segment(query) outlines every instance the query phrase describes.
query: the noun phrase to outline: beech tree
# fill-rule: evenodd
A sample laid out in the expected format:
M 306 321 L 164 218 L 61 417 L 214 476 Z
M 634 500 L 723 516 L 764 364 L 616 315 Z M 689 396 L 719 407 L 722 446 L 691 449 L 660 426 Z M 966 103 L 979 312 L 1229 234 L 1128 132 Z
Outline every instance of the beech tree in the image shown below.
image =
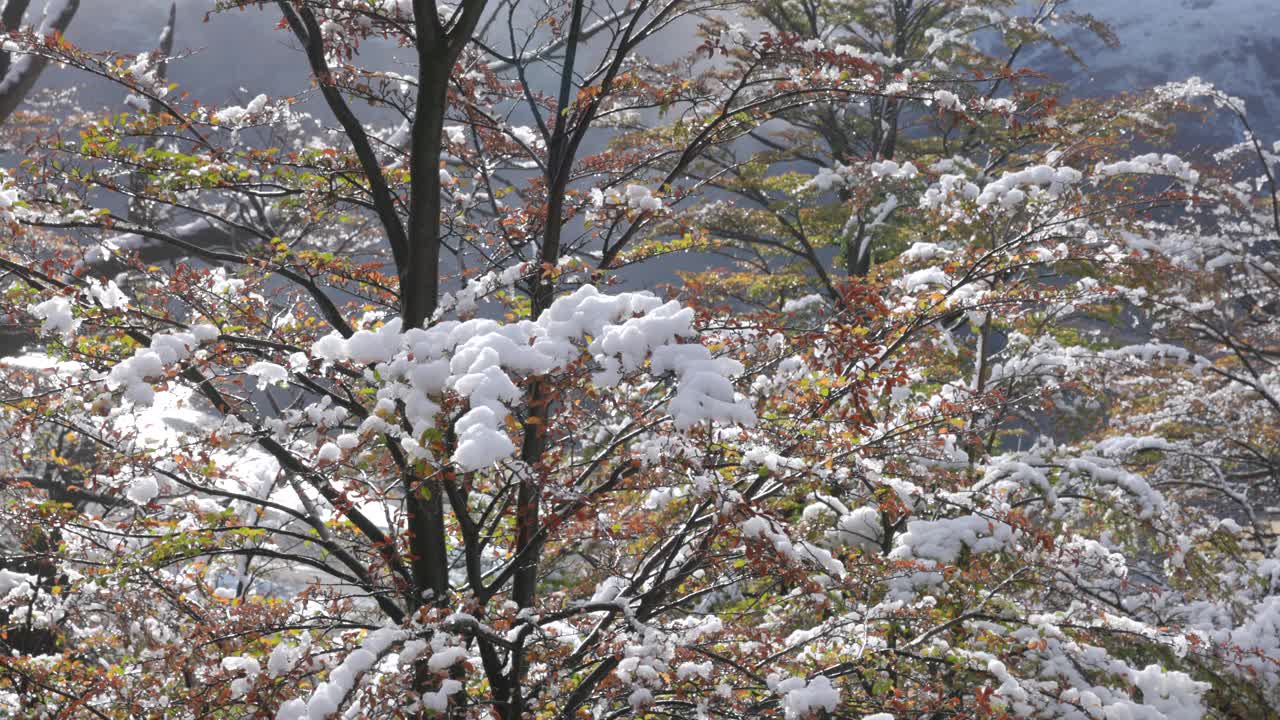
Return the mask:
M 17 47 L 0 49 L 0 125 L 8 120 L 34 88 L 47 63 L 47 58 L 41 55 L 15 52 Z M 42 36 L 56 37 L 66 31 L 79 8 L 79 0 L 54 0 L 45 5 L 38 24 L 24 22 L 32 9 L 30 0 L 8 0 L 0 10 L 0 24 L 6 32 L 24 35 L 28 41 Z
M 716 207 L 701 222 L 711 233 L 701 244 L 735 257 L 744 270 L 737 296 L 754 301 L 778 299 L 751 281 L 761 273 L 789 275 L 793 292 L 806 275 L 816 275 L 820 289 L 838 303 L 840 276 L 865 277 L 876 260 L 890 259 L 905 247 L 897 229 L 914 201 L 900 183 L 876 182 L 904 162 L 921 169 L 934 162 L 955 158 L 981 164 L 990 175 L 1005 169 L 1021 150 L 1044 139 L 1021 124 L 1024 119 L 1044 112 L 1057 98 L 1042 76 L 1022 62 L 1031 50 L 1045 46 L 1078 63 L 1079 59 L 1059 36 L 1079 28 L 1113 44 L 1114 36 L 1093 18 L 1068 12 L 1057 0 L 1031 4 L 1025 14 L 1010 2 L 901 2 L 886 0 L 830 3 L 759 3 L 750 11 L 775 32 L 799 38 L 810 51 L 866 60 L 903 88 L 912 83 L 929 88 L 916 96 L 836 98 L 781 115 L 778 121 L 752 134 L 758 148 L 741 147 L 712 159 L 705 173 L 734 200 Z M 814 178 L 814 165 L 828 169 Z M 732 239 L 728 248 L 717 239 Z
M 1276 152 L 1256 137 L 1197 163 L 1132 145 L 1160 141 L 1175 115 L 1201 105 L 1248 122 L 1241 103 L 1196 80 L 1118 99 L 1062 103 L 1033 74 L 998 71 L 963 38 L 989 28 L 1045 43 L 1060 2 L 1045 3 L 1028 22 L 985 2 L 738 4 L 714 0 L 429 3 L 424 0 L 222 0 L 217 8 L 274 21 L 313 79 L 293 96 L 220 107 L 199 102 L 166 80 L 174 26 L 142 54 L 88 53 L 54 36 L 16 35 L 21 51 L 126 89 L 130 108 L 40 133 L 3 180 L 3 314 L 23 318 L 42 343 L 3 365 L 0 479 L 0 708 L 19 717 L 528 717 L 929 718 L 958 717 L 1179 718 L 1264 716 L 1280 705 L 1276 548 L 1261 511 L 1276 468 Z M 746 292 L 740 272 L 701 273 L 667 295 L 633 288 L 681 249 L 753 250 L 775 235 L 800 265 L 782 270 L 765 258 Z M 409 66 L 361 63 L 375 44 L 412 50 Z M 895 39 L 891 50 L 839 45 L 844 35 Z M 892 240 L 866 244 L 901 206 Z M 918 119 L 938 132 L 921 139 L 902 129 Z

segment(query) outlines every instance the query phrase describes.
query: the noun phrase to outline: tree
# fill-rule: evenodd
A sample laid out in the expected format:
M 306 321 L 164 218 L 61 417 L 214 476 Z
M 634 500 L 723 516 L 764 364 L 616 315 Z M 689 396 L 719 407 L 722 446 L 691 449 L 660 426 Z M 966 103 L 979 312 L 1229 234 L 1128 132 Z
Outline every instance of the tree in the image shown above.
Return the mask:
M 900 252 L 866 273 L 818 281 L 826 294 L 761 308 L 722 302 L 724 288 L 704 279 L 674 300 L 624 288 L 627 266 L 669 246 L 694 245 L 723 231 L 709 206 L 735 153 L 778 121 L 816 116 L 853 97 L 903 119 L 909 103 L 941 102 L 955 76 L 905 77 L 878 59 L 825 47 L 790 33 L 742 30 L 730 4 L 681 0 L 558 4 L 284 0 L 222 3 L 225 10 L 275 10 L 312 72 L 321 121 L 287 97 L 213 109 L 177 92 L 159 72 L 165 53 L 93 55 L 59 41 L 30 50 L 130 89 L 132 111 L 86 121 L 76 138 L 47 134 L 5 180 L 4 310 L 37 323 L 48 347 L 4 365 L 4 560 L 0 588 L 7 651 L 34 629 L 50 641 L 0 658 L 0 707 L 28 717 L 787 717 L 1231 717 L 1277 706 L 1273 560 L 1251 556 L 1256 538 L 1179 489 L 1205 471 L 1151 454 L 1183 455 L 1098 414 L 1136 409 L 1096 401 L 1131 353 L 1082 335 L 1082 317 L 1148 298 L 1135 289 L 1151 267 L 1118 249 L 1189 222 L 1171 207 L 1223 196 L 1256 227 L 1240 189 L 1167 153 L 1116 160 L 1123 128 L 1150 128 L 1186 95 L 1159 94 L 1063 109 L 1032 90 L 972 103 L 974 123 L 1018 122 L 999 163 L 958 159 L 921 168 L 880 157 L 871 174 L 919 197 Z M 414 48 L 413 73 L 355 64 L 360 48 L 381 41 Z M 647 59 L 662 37 L 696 29 L 702 44 L 691 58 Z M 194 227 L 244 239 L 202 244 Z M 823 22 L 845 23 L 834 7 L 812 6 Z M 1028 429 L 1053 418 L 1057 439 Z M 59 247 L 33 241 L 42 232 L 65 238 Z M 780 200 L 774 217 L 802 217 Z
M 0 126 L 4 126 L 35 87 L 37 81 L 47 63 L 42 56 L 17 53 L 10 49 L 0 50 Z M 78 0 L 64 3 L 50 3 L 45 7 L 40 27 L 22 26 L 30 5 L 29 0 L 13 0 L 0 7 L 0 29 L 7 33 L 22 35 L 28 42 L 44 36 L 53 40 L 66 30 L 78 9 Z M 0 355 L 6 355 L 15 350 L 31 339 L 31 335 L 21 332 L 15 333 L 6 327 L 0 327 Z
M 27 41 L 54 42 L 66 31 L 79 8 L 79 0 L 52 0 L 45 6 L 40 25 L 23 27 L 22 22 L 30 6 L 30 0 L 8 0 L 0 10 L 0 24 L 7 33 L 24 35 Z M 35 86 L 47 63 L 47 57 L 36 53 L 22 54 L 7 48 L 0 52 L 0 125 L 8 120 Z
M 812 103 L 753 134 L 754 145 L 711 159 L 704 173 L 730 196 L 703 219 L 708 247 L 737 256 L 744 269 L 739 294 L 754 301 L 784 301 L 752 281 L 762 273 L 786 276 L 787 291 L 802 296 L 811 284 L 837 303 L 842 279 L 867 276 L 877 258 L 890 259 L 903 249 L 908 215 L 924 186 L 915 175 L 936 163 L 977 162 L 991 175 L 1014 165 L 1013 158 L 1043 138 L 1023 123 L 1053 109 L 1057 94 L 1035 69 L 1019 66 L 1030 50 L 1049 45 L 1077 63 L 1080 59 L 1056 34 L 1080 27 L 1111 45 L 1115 37 L 1092 17 L 1064 11 L 1062 1 L 1035 3 L 1023 8 L 1002 0 L 933 1 L 861 0 L 857 2 L 759 3 L 750 11 L 778 35 L 802 41 L 807 49 L 841 63 L 846 72 L 874 72 L 890 87 L 919 87 L 917 95 L 854 96 Z M 815 166 L 826 170 L 814 176 Z

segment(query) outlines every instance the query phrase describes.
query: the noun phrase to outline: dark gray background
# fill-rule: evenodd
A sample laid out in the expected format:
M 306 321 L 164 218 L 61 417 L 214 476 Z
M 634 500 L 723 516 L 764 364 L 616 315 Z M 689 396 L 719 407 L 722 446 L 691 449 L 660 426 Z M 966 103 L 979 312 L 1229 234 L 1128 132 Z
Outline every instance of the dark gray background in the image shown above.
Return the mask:
M 1109 93 L 1199 75 L 1248 100 L 1259 133 L 1271 136 L 1280 106 L 1280 0 L 1076 0 L 1066 8 L 1092 13 L 1115 26 L 1123 45 L 1111 50 L 1095 42 L 1082 42 L 1080 48 L 1089 64 L 1088 70 L 1070 69 L 1068 77 L 1072 91 L 1087 94 Z M 198 55 L 173 66 L 171 77 L 203 102 L 219 105 L 233 103 L 264 92 L 271 95 L 295 93 L 307 83 L 303 60 L 291 47 L 288 34 L 274 29 L 281 16 L 275 9 L 222 12 L 205 20 L 213 0 L 179 0 L 176 48 L 196 50 Z M 139 52 L 153 47 L 167 12 L 170 0 L 85 0 L 67 36 L 85 48 Z M 72 72 L 51 67 L 41 84 L 48 86 L 80 85 L 82 105 L 87 109 L 119 104 L 120 91 Z M 367 48 L 364 59 L 385 62 L 410 53 L 384 48 Z M 1062 72 L 1061 58 L 1048 55 L 1030 60 L 1036 65 L 1051 64 Z

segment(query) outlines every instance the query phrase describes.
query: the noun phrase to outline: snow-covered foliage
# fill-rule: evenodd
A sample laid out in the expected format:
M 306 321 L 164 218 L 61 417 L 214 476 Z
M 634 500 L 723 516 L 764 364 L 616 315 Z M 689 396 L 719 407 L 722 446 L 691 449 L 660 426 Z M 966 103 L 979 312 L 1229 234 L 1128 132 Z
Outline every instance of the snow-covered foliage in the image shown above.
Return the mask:
M 269 4 L 304 57 L 337 127 L 278 97 L 201 104 L 161 83 L 160 55 L 91 55 L 62 42 L 25 48 L 123 86 L 132 109 L 35 140 L 53 162 L 26 163 L 1 178 L 0 313 L 27 332 L 28 348 L 0 365 L 0 713 L 21 717 L 510 718 L 1037 718 L 1178 720 L 1267 716 L 1280 709 L 1280 560 L 1268 510 L 1280 479 L 1280 270 L 1275 147 L 1254 136 L 1240 105 L 1197 80 L 1109 100 L 1061 102 L 1011 62 L 1023 42 L 1058 44 L 1059 1 L 1023 16 L 1017 3 L 958 0 L 904 15 L 900 2 L 763 3 L 740 19 L 688 2 L 523 4 L 487 23 L 484 3 L 339 0 Z M 1243 143 L 1206 158 L 1152 150 L 1170 116 L 1202 103 L 1245 124 Z M 714 252 L 715 268 L 683 274 L 679 288 L 644 287 L 648 259 L 685 250 Z M 360 45 L 385 38 L 437 48 L 436 66 L 360 66 Z M 683 18 L 705 24 L 696 56 L 668 65 L 644 55 Z M 380 127 L 358 99 L 416 118 Z M 995 55 L 983 38 L 1007 39 L 1012 58 Z M 556 76 L 554 97 L 528 79 Z

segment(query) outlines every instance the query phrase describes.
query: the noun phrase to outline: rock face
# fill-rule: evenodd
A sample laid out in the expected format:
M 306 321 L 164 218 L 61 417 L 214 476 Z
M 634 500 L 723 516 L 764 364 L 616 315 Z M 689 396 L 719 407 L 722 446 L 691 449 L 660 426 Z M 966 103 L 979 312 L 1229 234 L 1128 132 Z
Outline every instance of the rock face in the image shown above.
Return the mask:
M 1280 30 L 1280 2 L 1272 0 L 1072 0 L 1065 9 L 1091 14 L 1114 27 L 1122 46 L 1108 49 L 1096 41 L 1083 40 L 1077 44 L 1089 66 L 1085 72 L 1075 69 L 1063 72 L 1073 92 L 1085 95 L 1105 94 L 1199 76 L 1217 85 L 1229 93 L 1245 99 L 1255 129 L 1266 137 L 1280 131 Z

